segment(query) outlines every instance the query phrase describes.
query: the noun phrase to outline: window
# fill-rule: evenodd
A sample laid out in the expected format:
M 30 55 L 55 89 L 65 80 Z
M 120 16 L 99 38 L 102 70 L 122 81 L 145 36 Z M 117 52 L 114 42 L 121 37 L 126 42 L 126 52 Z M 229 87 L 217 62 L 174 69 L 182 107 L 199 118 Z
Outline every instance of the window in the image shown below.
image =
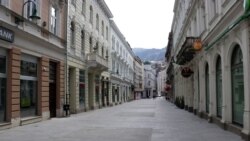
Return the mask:
M 76 0 L 71 0 L 71 4 L 74 6 L 76 6 Z
M 244 106 L 244 84 L 243 65 L 243 59 L 242 52 L 239 45 L 236 45 L 236 46 L 233 51 L 231 62 L 231 69 L 232 87 L 232 119 L 233 123 L 237 124 L 241 126 L 243 125 Z
M 104 47 L 102 45 L 102 49 L 101 52 L 103 58 L 104 56 Z
M 86 0 L 82 0 L 82 14 L 85 15 L 86 11 Z
M 102 20 L 102 26 L 101 24 L 102 28 L 101 26 L 102 30 L 102 36 L 104 36 L 104 22 Z
M 93 9 L 91 5 L 90 8 L 90 19 L 89 20 L 92 25 L 93 23 Z
M 115 38 L 116 37 L 112 36 L 112 50 L 115 50 Z
M 96 82 L 95 91 L 95 95 L 96 93 L 95 98 L 96 103 L 99 103 L 99 91 L 100 83 L 100 79 L 99 75 L 96 75 L 95 78 L 95 84 Z
M 206 97 L 206 113 L 209 113 L 209 105 L 210 101 L 209 86 L 209 69 L 208 64 L 206 64 L 205 73 L 205 83 Z
M 201 19 L 200 26 L 200 33 L 203 33 L 205 29 L 206 25 L 206 19 L 205 15 L 206 17 L 205 12 L 205 7 L 203 2 L 203 5 L 201 7 L 201 12 L 200 10 L 201 14 L 200 12 Z
M 21 60 L 21 67 L 20 88 L 20 101 L 21 117 L 25 117 L 38 115 L 37 114 L 37 72 L 37 59 L 34 57 L 33 57 L 26 55 L 22 55 Z
M 38 0 L 29 0 L 31 1 L 33 2 L 29 2 L 25 5 L 27 5 L 26 8 L 27 6 L 26 17 L 27 18 L 28 18 L 33 15 L 39 15 L 39 9 L 40 11 L 39 2 Z M 25 0 L 27 1 L 29 1 L 27 0 Z
M 100 15 L 96 14 L 96 30 L 99 31 L 99 16 Z
M 79 73 L 79 103 L 81 108 L 83 108 L 85 105 L 85 71 L 84 70 L 80 70 Z
M 2 5 L 6 7 L 9 7 L 9 0 L 0 0 L 0 5 Z
M 221 59 L 219 56 L 216 63 L 216 97 L 217 113 L 217 117 L 222 117 L 222 74 L 221 63 Z
M 92 52 L 92 48 L 93 44 L 92 41 L 93 43 L 92 38 L 93 37 L 89 37 L 89 44 L 90 50 L 89 48 L 90 52 Z
M 106 25 L 106 40 L 108 40 L 108 35 L 109 37 L 108 31 L 108 27 Z
M 116 61 L 112 60 L 112 72 L 115 72 L 115 62 Z
M 85 47 L 85 33 L 83 29 L 81 32 L 81 51 L 82 55 L 84 55 Z
M 0 70 L 0 123 L 6 121 L 6 87 L 7 89 L 6 82 L 6 56 L 4 55 L 0 55 L 0 67 L 1 65 Z
M 56 34 L 56 29 L 57 19 L 56 15 L 57 17 L 57 9 L 56 11 L 55 7 L 52 6 L 51 9 L 50 13 L 51 11 L 50 15 L 51 14 L 50 28 L 50 31 L 55 34 Z
M 210 17 L 210 22 L 212 22 L 212 20 L 213 20 L 215 16 L 217 11 L 215 10 L 217 10 L 216 7 L 216 0 L 211 0 L 210 3 L 210 8 L 209 12 L 210 14 L 209 19 Z
M 75 43 L 75 26 L 74 22 L 71 22 L 70 32 L 71 30 L 70 34 L 71 32 L 71 37 L 70 40 L 71 38 L 70 44 L 71 42 L 71 48 L 76 48 L 74 47 Z

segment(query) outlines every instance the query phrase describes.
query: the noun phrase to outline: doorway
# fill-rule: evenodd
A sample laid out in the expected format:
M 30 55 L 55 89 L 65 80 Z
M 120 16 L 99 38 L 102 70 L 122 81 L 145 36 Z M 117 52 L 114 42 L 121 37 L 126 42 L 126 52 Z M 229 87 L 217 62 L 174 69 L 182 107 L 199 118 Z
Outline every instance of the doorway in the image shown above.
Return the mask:
M 56 101 L 57 103 L 56 98 L 56 72 L 57 64 L 54 62 L 50 62 L 49 67 L 49 103 L 50 117 L 53 118 L 51 117 L 56 117 Z

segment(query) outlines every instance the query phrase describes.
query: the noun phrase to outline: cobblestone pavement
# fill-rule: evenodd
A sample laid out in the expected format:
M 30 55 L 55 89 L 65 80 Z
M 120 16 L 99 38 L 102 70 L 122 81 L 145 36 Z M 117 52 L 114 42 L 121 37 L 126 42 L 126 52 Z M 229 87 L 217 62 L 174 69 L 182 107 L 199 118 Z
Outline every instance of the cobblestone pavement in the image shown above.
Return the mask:
M 112 107 L 110 107 L 73 115 L 67 118 L 55 118 L 34 124 L 27 125 L 14 128 L 8 130 L 0 131 L 0 141 L 79 141 L 241 141 L 240 136 L 223 130 L 216 125 L 208 123 L 207 121 L 196 116 L 191 113 L 176 108 L 173 104 L 168 102 L 162 98 L 158 98 L 154 100 L 152 99 L 139 100 L 126 103 Z

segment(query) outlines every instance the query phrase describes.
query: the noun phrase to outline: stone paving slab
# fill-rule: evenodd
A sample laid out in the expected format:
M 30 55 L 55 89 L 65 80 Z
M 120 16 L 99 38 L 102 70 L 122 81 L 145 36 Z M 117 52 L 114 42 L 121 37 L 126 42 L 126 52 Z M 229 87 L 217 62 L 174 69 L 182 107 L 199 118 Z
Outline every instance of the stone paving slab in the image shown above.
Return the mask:
M 177 108 L 171 103 L 162 98 L 158 98 L 154 100 L 152 99 L 139 100 L 112 107 L 100 109 L 74 115 L 67 118 L 53 118 L 53 119 L 37 123 L 13 128 L 8 130 L 0 131 L 0 141 L 75 141 L 241 141 L 240 136 L 227 131 L 222 130 L 221 128 L 214 124 L 209 123 L 205 120 L 198 117 L 193 114 Z

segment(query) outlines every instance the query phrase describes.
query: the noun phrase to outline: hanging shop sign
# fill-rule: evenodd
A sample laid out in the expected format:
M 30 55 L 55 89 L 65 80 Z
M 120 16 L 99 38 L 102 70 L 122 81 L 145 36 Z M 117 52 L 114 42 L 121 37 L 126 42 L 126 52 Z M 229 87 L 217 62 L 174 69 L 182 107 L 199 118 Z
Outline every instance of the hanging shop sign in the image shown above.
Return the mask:
M 13 31 L 1 26 L 0 27 L 0 39 L 1 39 L 8 42 L 13 43 L 14 41 L 14 32 Z
M 202 47 L 202 43 L 200 39 L 195 39 L 194 44 L 193 42 L 193 47 L 195 51 L 197 51 L 201 50 Z
M 193 71 L 188 67 L 183 67 L 181 71 L 181 75 L 186 78 L 191 76 L 193 73 Z

